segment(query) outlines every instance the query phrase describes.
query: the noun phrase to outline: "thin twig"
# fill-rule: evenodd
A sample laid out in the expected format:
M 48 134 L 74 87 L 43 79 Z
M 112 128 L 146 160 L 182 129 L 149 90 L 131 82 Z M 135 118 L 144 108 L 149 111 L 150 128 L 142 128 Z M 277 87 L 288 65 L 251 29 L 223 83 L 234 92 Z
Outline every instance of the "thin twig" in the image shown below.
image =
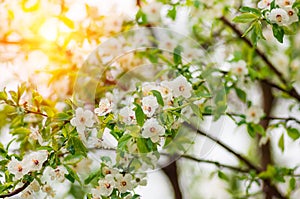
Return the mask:
M 245 169 L 233 166 L 220 163 L 220 162 L 209 160 L 196 158 L 190 155 L 181 155 L 181 159 L 182 158 L 190 160 L 201 163 L 213 164 L 218 167 L 221 168 L 225 168 L 235 171 L 243 173 L 249 173 L 250 171 L 249 169 Z
M 30 182 L 28 181 L 26 182 L 25 182 L 23 186 L 19 188 L 14 190 L 14 191 L 11 192 L 6 194 L 0 195 L 0 199 L 1 198 L 11 197 L 20 193 L 27 188 L 30 184 Z
M 249 168 L 254 170 L 258 173 L 262 171 L 262 169 L 256 166 L 243 156 L 235 151 L 224 143 L 219 140 L 216 138 L 204 132 L 203 132 L 192 125 L 186 122 L 184 122 L 183 125 L 195 131 L 199 134 L 208 138 L 232 154 L 247 165 Z

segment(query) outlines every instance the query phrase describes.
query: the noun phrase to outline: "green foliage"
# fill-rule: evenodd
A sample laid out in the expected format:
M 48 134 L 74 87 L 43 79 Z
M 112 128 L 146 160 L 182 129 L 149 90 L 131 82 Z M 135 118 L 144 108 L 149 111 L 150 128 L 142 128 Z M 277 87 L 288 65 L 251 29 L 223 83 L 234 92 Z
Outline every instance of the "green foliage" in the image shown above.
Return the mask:
M 274 37 L 281 43 L 283 43 L 284 31 L 283 27 L 280 26 L 276 24 L 273 24 L 272 28 Z
M 251 13 L 244 13 L 240 15 L 235 17 L 233 20 L 233 22 L 240 23 L 246 23 L 253 22 L 253 21 L 258 19 L 260 17 L 256 15 Z
M 143 111 L 143 110 L 139 104 L 135 103 L 134 105 L 136 106 L 135 111 L 135 116 L 138 124 L 142 127 L 145 121 L 146 117 L 146 116 Z
M 288 128 L 286 129 L 287 131 L 288 136 L 294 140 L 294 141 L 298 139 L 299 139 L 300 135 L 300 133 L 298 129 L 294 128 Z
M 284 134 L 282 134 L 278 142 L 278 146 L 281 150 L 283 152 L 285 148 L 284 138 Z
M 156 97 L 158 104 L 161 104 L 159 105 L 164 106 L 164 102 L 160 92 L 155 90 L 153 90 L 151 91 L 154 96 Z

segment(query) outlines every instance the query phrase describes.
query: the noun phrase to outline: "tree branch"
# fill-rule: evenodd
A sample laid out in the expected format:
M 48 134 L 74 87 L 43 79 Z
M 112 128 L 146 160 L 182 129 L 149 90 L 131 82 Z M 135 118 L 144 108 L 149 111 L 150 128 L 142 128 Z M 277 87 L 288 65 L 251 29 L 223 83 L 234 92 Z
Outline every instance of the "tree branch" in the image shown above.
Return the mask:
M 27 188 L 30 184 L 30 182 L 28 181 L 26 182 L 25 182 L 23 186 L 19 188 L 14 190 L 14 191 L 11 192 L 6 194 L 0 195 L 0 199 L 1 198 L 11 197 L 20 193 Z
M 236 157 L 241 161 L 245 163 L 249 168 L 254 170 L 258 173 L 262 171 L 262 169 L 256 166 L 243 156 L 240 154 L 236 152 L 231 148 L 227 145 L 216 138 L 206 133 L 201 131 L 192 125 L 186 122 L 184 122 L 183 125 L 195 131 L 200 135 L 204 136 L 215 142 L 217 144 L 223 148 L 227 151 L 234 155 Z
M 172 163 L 167 166 L 162 168 L 162 170 L 166 175 L 171 183 L 174 191 L 175 197 L 175 199 L 182 199 L 182 195 L 181 190 L 179 185 L 178 176 L 177 167 L 177 163 L 178 162 L 174 161 Z
M 264 61 L 267 65 L 278 77 L 281 81 L 283 83 L 287 85 L 288 83 L 283 76 L 276 68 L 266 56 L 262 51 L 257 48 L 254 48 L 254 47 L 250 40 L 246 37 L 242 37 L 243 34 L 241 30 L 240 30 L 226 18 L 223 15 L 220 19 L 223 23 L 232 29 L 239 37 L 241 39 L 250 47 L 255 49 L 256 54 Z M 300 101 L 300 96 L 297 92 L 293 86 L 288 92 L 288 94 L 293 97 L 299 101 Z M 278 88 L 280 88 L 279 86 Z M 281 88 L 280 90 L 282 90 Z
M 199 163 L 203 163 L 212 164 L 220 168 L 225 168 L 230 170 L 239 172 L 244 173 L 249 173 L 250 171 L 249 169 L 245 169 L 233 166 L 220 163 L 216 161 L 207 160 L 203 159 L 196 158 L 192 156 L 188 155 L 181 155 L 181 159 L 182 158 L 194 161 Z

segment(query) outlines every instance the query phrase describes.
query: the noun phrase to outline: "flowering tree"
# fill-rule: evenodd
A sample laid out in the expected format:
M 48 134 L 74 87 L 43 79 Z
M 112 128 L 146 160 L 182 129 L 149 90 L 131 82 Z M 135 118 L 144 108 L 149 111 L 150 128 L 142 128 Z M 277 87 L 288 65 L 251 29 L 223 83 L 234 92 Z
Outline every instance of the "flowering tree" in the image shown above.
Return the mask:
M 134 1 L 128 0 L 109 5 L 107 1 L 95 0 L 80 1 L 58 0 L 53 1 L 25 0 L 20 1 L 2 1 L 0 5 L 0 58 L 2 70 L 0 100 L 0 198 L 37 198 L 41 197 L 58 198 L 70 197 L 74 198 L 113 199 L 123 198 L 134 199 L 142 197 L 134 190 L 141 186 L 147 186 L 147 173 L 156 169 L 162 169 L 170 181 L 176 198 L 198 198 L 202 191 L 193 189 L 200 180 L 196 177 L 206 178 L 193 166 L 205 164 L 211 167 L 200 167 L 210 174 L 211 178 L 218 177 L 223 184 L 224 191 L 221 197 L 240 198 L 299 198 L 299 161 L 283 159 L 292 145 L 297 144 L 300 137 L 299 100 L 299 64 L 300 40 L 298 27 L 300 2 L 293 0 L 262 0 L 258 2 L 248 1 L 215 0 L 207 2 L 195 0 L 175 1 Z M 230 142 L 224 141 L 221 136 L 237 128 L 246 136 L 247 149 L 237 148 Z M 234 157 L 229 164 L 223 159 L 213 159 L 211 154 L 216 148 Z M 185 171 L 189 171 L 191 180 L 181 182 Z

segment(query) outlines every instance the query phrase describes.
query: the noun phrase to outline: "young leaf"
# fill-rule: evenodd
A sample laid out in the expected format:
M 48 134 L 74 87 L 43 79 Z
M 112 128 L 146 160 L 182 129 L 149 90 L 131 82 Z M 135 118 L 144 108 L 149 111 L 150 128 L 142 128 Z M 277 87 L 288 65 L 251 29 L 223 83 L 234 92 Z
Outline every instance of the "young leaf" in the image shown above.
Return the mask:
M 149 151 L 147 147 L 146 140 L 147 139 L 139 138 L 137 140 L 137 146 L 140 152 L 143 153 L 148 153 Z
M 247 125 L 247 131 L 249 135 L 253 138 L 255 137 L 256 133 L 251 123 Z
M 294 177 L 292 177 L 289 182 L 289 186 L 290 190 L 294 190 L 296 187 L 296 181 Z
M 64 165 L 65 169 L 66 168 L 68 172 L 69 173 L 64 176 L 73 183 L 75 182 L 75 180 L 81 184 L 80 178 L 79 177 L 75 171 L 67 165 Z
M 218 171 L 218 177 L 223 180 L 228 181 L 229 180 L 226 174 L 220 171 Z
M 258 16 L 254 14 L 250 13 L 244 13 L 240 15 L 235 17 L 233 20 L 233 22 L 240 23 L 248 23 L 253 21 L 259 18 L 258 17 Z
M 140 105 L 135 103 L 136 108 L 135 109 L 135 115 L 138 125 L 142 127 L 144 124 L 146 116 L 145 115 Z
M 276 24 L 273 24 L 272 30 L 273 32 L 274 37 L 281 43 L 283 43 L 284 31 L 284 29 L 280 26 Z
M 174 50 L 173 55 L 173 59 L 175 64 L 177 65 L 182 63 L 182 60 L 181 53 L 183 49 L 179 44 Z
M 176 9 L 176 6 L 173 6 L 173 8 L 169 10 L 168 11 L 167 16 L 171 18 L 173 20 L 177 19 L 176 18 L 177 13 Z
M 278 146 L 281 150 L 283 152 L 285 147 L 284 144 L 284 134 L 282 134 L 278 142 Z
M 130 134 L 126 134 L 124 135 L 119 139 L 118 144 L 118 148 L 122 150 L 123 149 L 124 149 L 128 142 L 132 137 Z
M 245 6 L 244 6 L 240 8 L 239 11 L 245 13 L 249 12 L 257 15 L 260 16 L 261 14 L 260 10 L 258 9 Z
M 246 102 L 246 97 L 247 99 L 246 91 L 245 93 L 242 89 L 238 88 L 235 88 L 236 93 L 240 100 L 243 100 L 241 101 Z
M 157 98 L 158 105 L 159 104 L 162 106 L 164 106 L 164 102 L 160 92 L 155 90 L 150 91 L 154 94 L 153 95 Z
M 296 140 L 300 137 L 300 133 L 298 129 L 294 128 L 287 128 L 287 132 L 288 136 L 294 140 Z

